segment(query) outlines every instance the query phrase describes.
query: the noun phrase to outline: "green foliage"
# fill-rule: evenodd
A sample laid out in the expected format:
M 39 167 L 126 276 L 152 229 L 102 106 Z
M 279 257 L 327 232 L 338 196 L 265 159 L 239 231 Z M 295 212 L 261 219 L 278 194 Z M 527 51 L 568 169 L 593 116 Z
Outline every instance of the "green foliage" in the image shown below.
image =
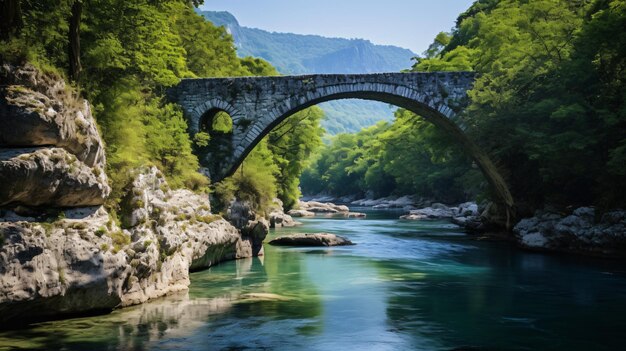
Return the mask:
M 306 165 L 306 161 L 312 153 L 321 143 L 322 130 L 319 124 L 324 115 L 319 108 L 313 107 L 297 113 L 289 117 L 278 126 L 253 149 L 233 176 L 226 179 L 214 185 L 213 202 L 213 207 L 219 211 L 225 210 L 233 199 L 249 202 L 259 213 L 267 213 L 274 198 L 279 197 L 287 209 L 292 208 L 297 202 L 300 196 L 299 179 Z
M 476 179 L 467 176 L 475 171 L 470 171 L 471 163 L 453 141 L 433 126 L 406 110 L 399 110 L 396 114 L 396 120 L 391 124 L 383 122 L 354 134 L 340 134 L 334 137 L 329 144 L 323 148 L 312 165 L 306 169 L 301 179 L 303 192 L 310 194 L 316 194 L 325 191 L 335 195 L 369 194 L 378 197 L 394 194 L 414 194 L 433 198 L 447 202 L 461 201 L 478 192 Z
M 233 126 L 233 122 L 231 116 L 227 113 L 223 111 L 218 111 L 213 118 L 212 122 L 211 131 L 221 133 L 228 133 L 232 132 Z
M 236 52 L 231 37 L 223 27 L 216 27 L 197 14 L 191 8 L 176 3 L 169 5 L 171 15 L 174 20 L 174 29 L 178 35 L 183 48 L 186 53 L 186 60 L 188 68 L 196 77 L 213 77 L 240 76 L 249 74 L 236 56 Z
M 276 179 L 279 173 L 279 167 L 274 163 L 271 151 L 268 148 L 266 140 L 262 140 L 247 157 L 234 175 L 215 185 L 215 202 L 213 207 L 219 211 L 222 211 L 226 209 L 231 200 L 236 199 L 251 204 L 253 209 L 262 213 L 268 209 L 277 193 L 277 183 Z
M 199 166 L 186 130 L 187 126 L 180 110 L 175 106 L 164 101 L 163 94 L 166 88 L 177 83 L 181 78 L 201 76 L 233 76 L 250 74 L 250 70 L 275 73 L 267 63 L 257 59 L 238 60 L 231 37 L 223 28 L 215 27 L 194 12 L 187 1 L 165 0 L 156 1 L 146 0 L 134 1 L 103 0 L 84 2 L 81 31 L 81 61 L 84 68 L 78 83 L 82 92 L 94 106 L 94 112 L 107 146 L 108 174 L 114 188 L 107 206 L 118 210 L 126 188 L 132 177 L 131 170 L 147 165 L 156 165 L 165 175 L 172 187 L 185 187 L 198 191 L 207 190 L 208 180 L 197 172 Z M 51 67 L 64 72 L 68 66 L 68 20 L 72 1 L 59 1 L 22 2 L 24 28 L 19 33 L 0 45 L 1 59 L 17 62 L 31 61 L 40 67 Z M 210 136 L 199 134 L 194 141 L 199 146 L 207 146 Z M 224 131 L 229 129 L 228 121 L 217 118 L 218 129 Z
M 626 187 L 626 157 L 625 68 L 626 37 L 621 29 L 626 26 L 626 3 L 616 0 L 581 1 L 543 0 L 522 2 L 510 0 L 480 0 L 459 17 L 450 42 L 432 57 L 420 58 L 414 67 L 417 71 L 467 69 L 467 64 L 480 74 L 470 94 L 472 103 L 463 119 L 467 132 L 496 158 L 500 167 L 508 176 L 514 198 L 537 207 L 546 202 L 563 205 L 595 204 L 603 207 L 624 206 Z
M 626 145 L 625 68 L 626 36 L 620 29 L 626 27 L 626 3 L 616 0 L 580 1 L 550 0 L 525 1 L 503 0 L 479 0 L 460 16 L 451 36 L 441 32 L 421 58 L 417 58 L 413 71 L 473 70 L 479 74 L 470 95 L 472 104 L 460 119 L 468 134 L 495 158 L 500 169 L 506 176 L 517 202 L 539 207 L 544 203 L 575 205 L 623 206 L 626 192 Z M 389 176 L 396 183 L 390 188 L 397 193 L 414 193 L 440 198 L 447 195 L 453 199 L 480 192 L 477 172 L 459 150 L 436 129 L 404 111 L 399 111 L 393 124 L 373 137 L 361 141 L 362 135 L 337 137 L 319 156 L 314 166 L 303 174 L 303 190 L 315 192 L 326 188 L 336 193 L 372 192 L 379 194 L 386 193 L 374 185 Z
M 209 133 L 203 131 L 196 133 L 194 136 L 194 144 L 199 147 L 204 147 L 208 146 L 211 139 Z
M 95 235 L 99 237 L 101 237 L 109 231 L 105 228 L 107 227 L 101 226 L 103 227 L 99 227 L 95 232 Z
M 241 60 L 241 64 L 251 75 L 256 76 L 278 76 L 279 74 L 277 70 L 270 64 L 268 62 L 258 58 L 250 57 L 246 57 Z
M 120 231 L 115 231 L 111 232 L 108 232 L 107 235 L 111 238 L 113 245 L 113 252 L 116 253 L 120 251 L 123 247 L 129 244 L 130 244 L 131 240 L 130 236 L 126 235 L 124 232 Z
M 202 222 L 208 224 L 222 219 L 223 218 L 219 215 L 214 215 L 210 214 L 212 215 L 200 216 L 196 216 L 195 219 L 200 222 Z
M 299 184 L 299 180 L 308 160 L 313 152 L 321 145 L 321 138 L 323 131 L 320 126 L 320 122 L 323 117 L 323 113 L 321 109 L 317 107 L 313 107 L 297 113 L 289 117 L 271 132 L 268 137 L 268 145 L 269 149 L 272 153 L 273 160 L 279 170 L 276 181 L 278 185 L 277 194 L 278 198 L 282 201 L 285 208 L 289 209 L 296 205 L 300 196 Z

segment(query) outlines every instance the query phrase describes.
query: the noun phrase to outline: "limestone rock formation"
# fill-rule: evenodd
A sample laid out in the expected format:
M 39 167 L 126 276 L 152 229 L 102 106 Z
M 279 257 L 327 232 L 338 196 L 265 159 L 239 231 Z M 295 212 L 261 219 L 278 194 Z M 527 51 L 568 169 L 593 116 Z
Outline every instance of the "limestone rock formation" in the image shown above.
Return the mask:
M 326 233 L 299 233 L 295 234 L 280 236 L 270 241 L 269 244 L 279 246 L 339 246 L 354 245 L 351 241 L 344 237 L 338 236 L 334 234 Z
M 292 227 L 302 224 L 294 220 L 293 220 L 292 216 L 284 212 L 283 204 L 281 200 L 274 198 L 273 201 L 273 205 L 270 211 L 269 218 L 270 228 Z
M 54 146 L 60 147 L 75 155 L 80 161 L 91 167 L 104 165 L 104 149 L 88 102 L 78 97 L 67 88 L 64 81 L 55 75 L 42 73 L 30 65 L 17 67 L 6 64 L 0 67 L 0 80 L 3 86 L 0 90 L 0 118 L 2 125 L 0 132 L 0 147 L 13 147 Z
M 102 204 L 110 191 L 106 177 L 103 172 L 96 173 L 92 169 L 62 148 L 29 148 L 27 149 L 0 149 L 0 202 L 0 206 L 14 203 L 25 204 L 32 206 L 52 205 L 61 207 L 90 206 Z
M 350 209 L 344 205 L 338 205 L 328 202 L 324 203 L 315 201 L 299 201 L 298 209 L 291 210 L 287 213 L 293 217 L 312 217 L 317 214 L 321 214 L 325 216 L 352 218 L 364 218 L 367 216 L 363 213 L 350 212 Z
M 626 210 L 615 210 L 607 212 L 600 217 L 593 207 L 581 207 L 566 215 L 551 210 L 537 211 L 533 217 L 521 220 L 514 228 L 517 239 L 521 246 L 532 249 L 575 252 L 609 255 L 618 255 L 623 256 L 626 251 Z
M 0 222 L 0 323 L 19 322 L 57 318 L 62 315 L 106 310 L 136 304 L 177 291 L 187 289 L 189 282 L 189 271 L 209 267 L 223 260 L 246 257 L 262 254 L 262 241 L 267 233 L 266 225 L 255 226 L 243 234 L 221 217 L 211 214 L 207 198 L 184 190 L 170 190 L 157 168 L 150 168 L 137 175 L 125 204 L 128 214 L 123 221 L 126 227 L 119 228 L 102 207 L 68 209 L 55 220 L 44 221 L 12 214 L 10 222 Z
M 0 205 L 17 204 L 32 206 L 54 206 L 61 207 L 101 205 L 110 192 L 105 171 L 105 158 L 102 140 L 100 138 L 88 102 L 78 97 L 65 85 L 64 81 L 55 75 L 42 73 L 30 65 L 17 67 L 6 64 L 0 67 L 0 119 L 2 123 L 0 130 L 0 177 Z
M 185 190 L 171 190 L 161 173 L 155 167 L 136 170 L 123 198 L 118 215 L 121 224 L 101 206 L 110 192 L 106 177 L 103 145 L 87 102 L 74 95 L 60 78 L 39 72 L 31 66 L 15 67 L 3 64 L 0 68 L 0 151 L 0 327 L 15 326 L 24 323 L 116 308 L 140 303 L 189 287 L 189 270 L 206 268 L 224 260 L 262 255 L 262 243 L 268 230 L 267 222 L 246 220 L 241 231 L 219 216 L 211 213 L 208 197 Z
M 310 211 L 297 209 L 293 209 L 289 211 L 288 210 L 288 214 L 293 217 L 314 217 L 315 215 L 315 213 Z

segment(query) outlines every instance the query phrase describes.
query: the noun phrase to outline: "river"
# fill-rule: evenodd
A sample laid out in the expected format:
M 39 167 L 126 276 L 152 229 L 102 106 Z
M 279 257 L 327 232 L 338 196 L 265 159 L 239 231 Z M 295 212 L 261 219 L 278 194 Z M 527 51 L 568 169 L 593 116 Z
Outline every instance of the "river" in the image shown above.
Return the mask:
M 304 219 L 301 227 L 271 231 L 270 237 L 285 233 L 326 231 L 346 236 L 358 245 L 333 248 L 293 248 L 265 246 L 265 257 L 227 262 L 205 271 L 193 273 L 190 290 L 142 305 L 116 311 L 107 315 L 41 323 L 30 328 L 0 333 L 0 349 L 129 350 L 451 350 L 623 350 L 626 337 L 626 269 L 622 262 L 523 252 L 505 243 L 476 241 L 464 235 L 454 225 L 441 221 L 397 221 L 398 213 L 391 211 L 367 211 L 368 219 L 346 219 L 318 218 Z

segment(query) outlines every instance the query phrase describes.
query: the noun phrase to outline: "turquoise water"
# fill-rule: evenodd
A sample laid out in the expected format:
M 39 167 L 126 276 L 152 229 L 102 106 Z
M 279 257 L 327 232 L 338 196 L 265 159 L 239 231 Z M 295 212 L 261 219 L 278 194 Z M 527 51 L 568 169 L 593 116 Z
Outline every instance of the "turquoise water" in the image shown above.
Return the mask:
M 621 350 L 626 340 L 626 269 L 623 262 L 585 259 L 568 256 L 551 256 L 520 251 L 504 243 L 480 242 L 466 238 L 456 227 L 445 222 L 413 222 L 396 220 L 398 212 L 369 212 L 368 219 L 305 219 L 302 227 L 271 232 L 270 236 L 292 232 L 328 231 L 346 236 L 358 245 L 338 248 L 290 248 L 265 246 L 265 257 L 224 263 L 209 270 L 192 274 L 190 291 L 107 315 L 38 324 L 32 328 L 0 333 L 0 349 L 131 350 L 451 350 Z

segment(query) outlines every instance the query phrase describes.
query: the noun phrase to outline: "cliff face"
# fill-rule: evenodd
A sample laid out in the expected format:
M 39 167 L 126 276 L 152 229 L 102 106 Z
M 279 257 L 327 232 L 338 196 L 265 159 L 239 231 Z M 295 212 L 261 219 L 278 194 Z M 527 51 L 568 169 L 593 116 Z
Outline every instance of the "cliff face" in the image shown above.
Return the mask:
M 102 204 L 110 191 L 106 175 L 104 171 L 106 163 L 103 144 L 100 138 L 88 103 L 84 100 L 74 96 L 62 80 L 40 73 L 33 66 L 15 67 L 3 64 L 0 68 L 0 178 L 0 205 L 17 204 L 32 206 L 89 206 Z
M 40 73 L 32 67 L 3 66 L 0 96 L 0 187 L 0 328 L 9 328 L 21 323 L 58 318 L 68 315 L 107 310 L 139 303 L 187 288 L 189 284 L 189 270 L 205 268 L 224 260 L 262 255 L 262 242 L 269 229 L 265 221 L 248 218 L 243 233 L 219 216 L 211 214 L 208 198 L 185 190 L 171 190 L 161 173 L 155 168 L 138 169 L 122 203 L 121 228 L 102 205 L 110 191 L 105 172 L 104 148 L 87 102 L 72 95 L 61 80 Z

